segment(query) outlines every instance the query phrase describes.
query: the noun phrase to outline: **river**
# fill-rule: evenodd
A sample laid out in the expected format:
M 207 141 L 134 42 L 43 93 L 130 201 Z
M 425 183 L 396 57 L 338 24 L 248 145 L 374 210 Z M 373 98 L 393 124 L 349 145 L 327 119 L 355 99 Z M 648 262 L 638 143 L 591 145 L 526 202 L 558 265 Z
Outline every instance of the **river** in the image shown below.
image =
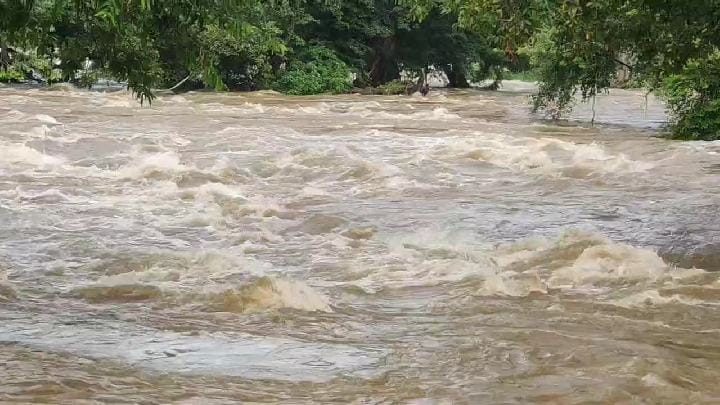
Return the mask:
M 126 92 L 0 88 L 0 403 L 68 403 L 219 404 L 243 402 L 391 404 L 632 403 L 719 403 L 720 387 L 720 142 L 668 142 L 655 132 L 664 118 L 662 104 L 637 92 L 616 90 L 596 100 L 596 126 L 587 125 L 591 107 L 582 105 L 568 122 L 553 124 L 528 113 L 528 89 L 512 82 L 502 92 L 432 91 L 429 97 L 333 96 L 289 98 L 272 93 L 225 94 L 199 93 L 160 97 L 150 106 L 141 106 Z

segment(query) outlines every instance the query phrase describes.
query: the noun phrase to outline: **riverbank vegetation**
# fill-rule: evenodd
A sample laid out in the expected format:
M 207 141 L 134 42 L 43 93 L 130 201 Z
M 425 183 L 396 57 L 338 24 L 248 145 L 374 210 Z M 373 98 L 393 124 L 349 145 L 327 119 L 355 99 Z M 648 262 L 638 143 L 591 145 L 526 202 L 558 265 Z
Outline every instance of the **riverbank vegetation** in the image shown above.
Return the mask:
M 295 95 L 348 92 L 354 87 L 375 87 L 384 92 L 387 85 L 401 80 L 401 72 L 417 78 L 422 69 L 431 65 L 446 73 L 450 86 L 469 87 L 468 76 L 478 73 L 473 68 L 482 65 L 482 72 L 489 74 L 509 63 L 495 49 L 493 43 L 471 30 L 456 27 L 457 15 L 432 9 L 424 19 L 415 18 L 411 7 L 389 0 L 213 0 L 209 1 L 189 0 L 0 0 L 0 48 L 23 51 L 5 53 L 2 64 L 27 76 L 27 70 L 10 67 L 13 54 L 54 62 L 54 71 L 67 81 L 89 86 L 96 77 L 107 77 L 126 82 L 142 101 L 153 99 L 153 89 L 210 87 L 219 90 L 246 90 L 273 89 Z
M 176 90 L 209 87 L 219 90 L 246 90 L 273 89 L 289 94 L 344 93 L 360 87 L 370 94 L 401 94 L 429 68 L 443 73 L 451 87 L 469 87 L 470 83 L 491 79 L 495 88 L 505 76 L 535 79 L 540 87 L 533 99 L 533 107 L 556 118 L 571 109 L 578 93 L 584 102 L 620 82 L 637 84 L 662 96 L 667 102 L 672 133 L 680 139 L 720 139 L 720 5 L 714 0 L 695 0 L 691 7 L 685 0 L 595 0 L 591 1 L 535 0 L 207 0 L 0 0 L 0 80 L 63 80 L 90 87 L 100 76 L 122 81 L 143 101 L 153 99 L 153 89 L 170 88 Z
M 697 0 L 690 3 L 683 0 L 648 1 L 644 0 L 588 0 L 574 1 L 552 0 L 455 0 L 446 2 L 430 0 L 407 0 L 418 18 L 424 18 L 437 8 L 456 16 L 460 27 L 497 34 L 498 45 L 512 59 L 519 48 L 529 49 L 533 71 L 537 78 L 539 89 L 533 100 L 534 108 L 556 116 L 571 109 L 578 93 L 583 102 L 621 82 L 639 85 L 662 96 L 666 102 L 670 118 L 670 128 L 675 138 L 703 140 L 720 139 L 720 31 L 720 4 L 715 0 Z

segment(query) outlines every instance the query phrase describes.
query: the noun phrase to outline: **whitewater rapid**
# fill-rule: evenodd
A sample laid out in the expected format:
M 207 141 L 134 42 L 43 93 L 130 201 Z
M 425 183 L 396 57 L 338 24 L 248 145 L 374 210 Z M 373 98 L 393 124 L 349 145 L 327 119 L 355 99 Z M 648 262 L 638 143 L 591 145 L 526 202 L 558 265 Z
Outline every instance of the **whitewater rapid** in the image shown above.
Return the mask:
M 640 398 L 650 401 L 709 403 L 719 400 L 720 318 L 720 142 L 673 142 L 655 136 L 664 117 L 662 104 L 633 91 L 614 91 L 597 99 L 596 126 L 587 125 L 588 106 L 580 106 L 568 122 L 549 123 L 528 112 L 527 93 L 509 88 L 502 92 L 432 92 L 430 97 L 332 96 L 293 98 L 271 93 L 229 94 L 196 93 L 159 97 L 151 106 L 141 106 L 126 92 L 0 88 L 0 375 L 0 401 L 67 403 L 129 401 L 155 403 L 232 403 L 236 401 L 298 403 L 425 403 L 631 402 Z

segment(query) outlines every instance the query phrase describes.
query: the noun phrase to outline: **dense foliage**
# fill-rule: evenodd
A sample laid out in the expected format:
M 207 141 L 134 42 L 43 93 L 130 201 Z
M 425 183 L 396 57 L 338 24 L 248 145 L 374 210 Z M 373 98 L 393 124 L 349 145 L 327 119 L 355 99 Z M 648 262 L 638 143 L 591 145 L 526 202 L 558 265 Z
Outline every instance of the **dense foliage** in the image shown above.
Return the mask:
M 123 80 L 143 100 L 152 98 L 154 88 L 169 88 L 178 84 L 240 90 L 274 88 L 292 95 L 347 91 L 353 86 L 374 86 L 400 92 L 401 71 L 418 78 L 422 69 L 433 68 L 445 72 L 452 86 L 465 87 L 469 82 L 492 78 L 497 86 L 505 72 L 527 70 L 529 60 L 540 87 L 534 98 L 534 108 L 557 118 L 572 107 L 578 93 L 583 102 L 618 82 L 620 69 L 630 76 L 625 82 L 638 83 L 666 98 L 671 116 L 671 128 L 677 137 L 696 139 L 718 139 L 720 132 L 718 56 L 720 45 L 720 1 L 714 0 L 641 0 L 138 0 L 0 0 L 0 66 L 7 81 L 31 74 L 27 65 L 17 64 L 21 58 L 44 62 L 33 67 L 50 80 L 55 75 L 82 85 L 91 85 L 99 76 Z M 11 63 L 13 47 L 19 56 Z
M 308 95 L 324 93 L 344 93 L 350 90 L 352 85 L 352 73 L 350 69 L 335 53 L 324 47 L 317 46 L 311 47 L 290 64 L 289 68 L 274 85 L 276 89 L 287 94 L 296 95 Z
M 720 53 L 716 52 L 703 59 L 688 61 L 680 73 L 669 76 L 664 82 L 662 91 L 672 117 L 671 126 L 676 137 L 684 139 L 707 140 L 720 139 Z
M 143 100 L 153 98 L 152 88 L 168 88 L 182 82 L 184 87 L 207 86 L 217 89 L 248 90 L 274 88 L 290 94 L 336 93 L 351 90 L 350 76 L 356 78 L 356 85 L 381 85 L 399 79 L 401 71 L 416 73 L 430 65 L 446 71 L 452 85 L 466 86 L 471 66 L 483 66 L 474 76 L 482 79 L 505 61 L 497 58 L 490 43 L 472 31 L 460 29 L 454 25 L 457 16 L 437 13 L 421 21 L 414 18 L 411 9 L 393 0 L 208 0 L 0 0 L 0 48 L 5 49 L 10 45 L 43 59 L 58 62 L 53 68 L 63 74 L 63 79 L 87 86 L 102 75 L 123 81 Z
M 720 38 L 720 2 L 715 0 L 600 0 L 405 0 L 419 18 L 429 15 L 429 11 L 437 8 L 457 15 L 460 26 L 495 35 L 511 59 L 522 45 L 529 47 L 534 69 L 540 88 L 534 99 L 534 107 L 556 117 L 571 108 L 577 93 L 584 102 L 617 82 L 619 70 L 628 71 L 632 83 L 639 83 L 665 97 L 671 117 L 671 128 L 676 137 L 694 139 L 720 139 L 720 112 L 718 108 L 720 77 L 717 73 Z

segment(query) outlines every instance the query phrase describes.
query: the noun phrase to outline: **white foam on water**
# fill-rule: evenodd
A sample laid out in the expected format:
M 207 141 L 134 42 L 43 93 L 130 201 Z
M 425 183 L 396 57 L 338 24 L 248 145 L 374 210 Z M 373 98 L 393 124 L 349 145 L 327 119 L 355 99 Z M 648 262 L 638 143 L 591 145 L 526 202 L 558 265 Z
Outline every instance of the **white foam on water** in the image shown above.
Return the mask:
M 605 279 L 642 280 L 655 280 L 665 275 L 668 268 L 667 264 L 653 251 L 616 243 L 609 242 L 605 245 L 592 246 L 584 250 L 571 267 L 564 268 L 556 271 L 551 282 L 561 282 L 570 281 L 576 284 Z
M 27 202 L 50 203 L 73 203 L 86 202 L 85 200 L 69 196 L 55 188 L 51 188 L 38 192 L 26 192 L 19 187 L 15 189 L 17 199 L 21 201 Z
M 355 112 L 358 115 L 365 118 L 369 118 L 389 120 L 399 120 L 403 121 L 410 120 L 425 120 L 448 121 L 452 121 L 462 119 L 459 115 L 454 113 L 450 113 L 448 109 L 443 107 L 437 107 L 428 111 L 417 111 L 409 114 L 401 113 L 391 113 L 383 111 L 379 111 L 363 110 Z
M 353 102 L 345 105 L 341 103 L 340 106 L 348 107 L 346 108 L 351 111 L 356 110 L 360 110 L 362 111 L 373 108 L 378 109 L 383 108 L 382 104 L 376 101 L 362 101 L 358 102 Z
M 34 127 L 25 132 L 20 134 L 25 135 L 31 138 L 37 138 L 42 139 L 52 134 L 53 130 L 46 125 L 42 125 L 40 126 Z
M 201 104 L 201 108 L 208 112 L 230 114 L 262 114 L 272 108 L 274 112 L 276 107 L 270 107 L 257 103 L 245 102 L 240 105 L 230 105 L 214 102 L 210 103 L 205 103 Z
M 536 272 L 531 277 L 521 278 L 514 278 L 507 274 L 497 274 L 485 277 L 478 291 L 479 295 L 496 296 L 505 296 L 524 297 L 534 292 L 543 293 L 547 293 L 547 287 L 538 276 Z
M 648 171 L 654 166 L 651 163 L 632 160 L 622 153 L 615 155 L 611 154 L 600 145 L 594 143 L 590 144 L 569 144 L 564 147 L 573 152 L 572 163 L 572 167 L 587 169 L 593 173 L 604 173 L 608 174 L 621 173 L 639 173 Z
M 568 231 L 556 239 L 552 239 L 536 237 L 499 247 L 496 252 L 496 260 L 502 268 L 515 273 L 530 271 L 538 271 L 544 283 L 551 287 L 560 288 L 564 287 L 591 286 L 598 282 L 609 280 L 621 280 L 629 282 L 656 281 L 667 274 L 669 267 L 654 251 L 614 242 L 598 234 L 580 231 Z
M 223 196 L 235 199 L 249 200 L 249 197 L 245 197 L 245 191 L 243 187 L 235 185 L 230 185 L 214 182 L 209 182 L 196 187 L 181 191 L 184 192 L 191 192 L 195 194 L 196 198 L 204 198 L 210 200 L 217 196 Z
M 217 253 L 205 253 L 192 255 L 178 255 L 148 262 L 145 267 L 122 273 L 102 276 L 92 283 L 71 287 L 74 295 L 92 302 L 118 302 L 138 300 L 158 300 L 167 299 L 185 304 L 194 304 L 206 306 L 209 310 L 226 312 L 247 313 L 287 308 L 308 311 L 332 312 L 329 299 L 302 281 L 272 276 L 273 268 L 267 263 L 246 257 L 238 257 Z
M 270 175 L 281 175 L 300 176 L 317 186 L 327 188 L 336 186 L 351 187 L 352 194 L 370 193 L 388 189 L 399 190 L 411 187 L 423 187 L 423 185 L 406 177 L 403 169 L 394 163 L 361 156 L 346 146 L 333 146 L 331 147 L 302 147 L 294 149 L 282 155 L 269 165 L 265 164 L 264 170 L 272 171 Z
M 141 155 L 132 162 L 120 169 L 116 173 L 118 177 L 125 178 L 132 178 L 139 179 L 154 174 L 158 172 L 163 173 L 177 173 L 190 170 L 191 168 L 181 163 L 179 155 L 172 151 L 166 152 Z
M 44 114 L 36 114 L 32 116 L 32 119 L 42 122 L 46 124 L 51 124 L 56 125 L 60 123 L 54 117 Z
M 163 289 L 180 291 L 184 290 L 199 291 L 221 287 L 224 280 L 234 276 L 263 277 L 271 272 L 271 266 L 267 263 L 245 257 L 231 256 L 224 254 L 212 252 L 193 254 L 175 254 L 164 260 L 158 260 L 151 263 L 140 271 L 133 271 L 101 277 L 93 284 L 100 286 L 112 286 L 136 284 L 151 284 Z
M 248 112 L 255 113 L 261 113 L 259 114 L 265 113 L 266 109 L 265 105 L 255 103 L 245 102 L 243 105 L 242 109 Z
M 720 154 L 720 140 L 716 140 L 714 141 L 691 141 L 673 143 L 667 147 L 683 150 L 688 150 L 693 152 L 702 153 L 714 156 Z
M 164 300 L 182 305 L 199 306 L 207 311 L 227 312 L 243 314 L 284 309 L 291 309 L 312 312 L 333 312 L 329 298 L 303 282 L 298 280 L 270 277 L 264 277 L 251 281 L 242 282 L 210 281 L 200 279 L 203 275 L 216 278 L 218 274 L 210 275 L 203 273 L 192 276 L 172 271 L 161 272 L 156 269 L 150 269 L 140 272 L 136 271 L 100 278 L 97 282 L 74 288 L 72 292 L 74 296 L 96 303 L 103 302 L 125 302 L 155 300 Z
M 161 99 L 165 101 L 172 103 L 183 104 L 191 103 L 191 101 L 181 95 L 175 95 Z
M 208 299 L 213 309 L 225 312 L 244 313 L 249 313 L 281 309 L 292 309 L 312 312 L 316 311 L 323 312 L 333 312 L 328 298 L 303 282 L 294 280 L 266 277 L 244 286 L 225 290 L 219 293 L 209 295 Z
M 325 103 L 321 103 L 314 106 L 298 106 L 296 110 L 291 109 L 287 108 L 284 109 L 285 112 L 289 112 L 291 113 L 297 111 L 306 114 L 318 115 L 328 113 L 331 111 L 331 107 Z
M 67 144 L 72 144 L 84 139 L 93 139 L 98 138 L 98 132 L 81 130 L 68 130 L 66 126 L 60 125 L 43 124 L 39 126 L 34 126 L 26 130 L 20 131 L 13 131 L 12 134 L 18 136 L 24 140 L 36 140 L 41 141 L 50 140 L 53 142 Z
M 598 143 L 582 144 L 555 139 L 545 138 L 517 137 L 491 133 L 478 133 L 472 138 L 457 137 L 444 139 L 436 148 L 436 155 L 444 160 L 470 159 L 484 162 L 517 172 L 555 177 L 587 178 L 597 175 L 620 175 L 646 172 L 654 166 L 650 163 L 632 160 L 624 154 L 611 154 Z
M 654 373 L 648 373 L 641 378 L 641 380 L 646 386 L 658 388 L 670 387 L 674 385 L 658 375 Z
M 361 274 L 362 278 L 353 281 L 352 284 L 360 287 L 367 292 L 374 292 L 384 288 L 399 288 L 417 286 L 426 286 L 459 281 L 472 276 L 490 277 L 496 274 L 497 269 L 491 257 L 486 254 L 490 245 L 482 245 L 469 233 L 432 228 L 418 230 L 411 234 L 389 235 L 378 235 L 377 239 L 386 243 L 389 256 L 387 261 L 403 263 L 383 266 Z
M 708 303 L 705 301 L 691 298 L 677 294 L 667 295 L 661 295 L 659 291 L 654 289 L 650 289 L 618 299 L 610 300 L 610 303 L 620 306 L 630 308 L 639 308 L 651 306 L 658 306 L 670 304 L 699 305 L 704 305 Z
M 543 149 L 543 145 L 532 139 L 520 140 L 502 135 L 485 133 L 478 133 L 476 138 L 448 138 L 438 145 L 437 149 L 440 158 L 447 160 L 454 160 L 461 158 L 483 161 L 499 167 L 510 169 L 514 171 L 553 174 L 560 168 Z
M 65 163 L 66 159 L 60 156 L 52 156 L 39 151 L 24 144 L 16 144 L 0 143 L 0 165 L 12 165 L 23 164 L 41 167 L 48 167 L 59 166 Z
M 454 233 L 435 229 L 420 231 L 414 235 L 385 238 L 391 254 L 403 263 L 375 269 L 361 279 L 352 282 L 368 291 L 375 291 L 381 288 L 394 288 L 435 285 L 441 283 L 475 280 L 479 283 L 478 295 L 491 295 L 526 296 L 534 292 L 547 293 L 551 290 L 574 290 L 595 294 L 609 284 L 646 285 L 649 289 L 662 283 L 702 274 L 703 270 L 687 269 L 678 269 L 665 263 L 653 250 L 636 247 L 612 241 L 599 234 L 577 231 L 568 231 L 556 238 L 535 237 L 497 246 L 493 246 L 478 240 L 472 235 L 465 233 Z
M 284 115 L 322 115 L 326 116 L 339 115 L 345 115 L 384 120 L 423 120 L 452 121 L 461 119 L 460 115 L 450 112 L 446 107 L 436 107 L 431 110 L 416 111 L 414 106 L 410 104 L 405 107 L 406 110 L 415 111 L 410 113 L 391 113 L 380 109 L 382 105 L 376 102 L 341 103 L 329 103 L 323 102 L 306 105 L 287 106 L 259 104 L 248 102 L 238 106 L 215 103 L 204 104 L 204 108 L 209 111 L 216 112 L 247 114 L 262 114 L 268 112 Z
M 20 111 L 14 109 L 10 109 L 1 117 L 2 121 L 18 122 L 22 122 L 26 120 L 28 116 L 24 113 Z
M 44 124 L 39 126 L 35 126 L 25 131 L 14 131 L 13 134 L 17 135 L 26 140 L 38 140 L 43 141 L 51 138 L 53 142 L 72 143 L 84 138 L 91 138 L 96 136 L 79 132 L 70 133 L 65 131 L 63 126 L 49 126 Z
M 331 196 L 331 194 L 321 188 L 313 186 L 305 186 L 301 191 L 302 196 L 305 197 L 326 196 Z
M 112 93 L 101 93 L 96 96 L 96 99 L 102 107 L 109 108 L 135 108 L 140 107 L 139 101 L 132 96 L 129 92 L 114 92 Z
M 527 280 L 537 276 L 539 284 L 531 282 L 532 288 L 526 291 L 548 291 L 552 289 L 569 289 L 594 294 L 599 291 L 606 291 L 608 286 L 622 285 L 627 286 L 636 286 L 647 289 L 635 298 L 627 298 L 628 302 L 653 298 L 652 291 L 660 285 L 672 285 L 678 280 L 703 274 L 704 270 L 694 269 L 681 269 L 667 264 L 653 250 L 615 242 L 601 235 L 578 231 L 568 231 L 557 239 L 535 238 L 500 247 L 495 258 L 501 269 L 498 276 L 512 280 Z M 670 302 L 673 298 L 654 296 L 656 302 Z M 507 295 L 518 295 L 518 291 L 510 288 Z M 682 299 L 690 304 L 696 301 Z

